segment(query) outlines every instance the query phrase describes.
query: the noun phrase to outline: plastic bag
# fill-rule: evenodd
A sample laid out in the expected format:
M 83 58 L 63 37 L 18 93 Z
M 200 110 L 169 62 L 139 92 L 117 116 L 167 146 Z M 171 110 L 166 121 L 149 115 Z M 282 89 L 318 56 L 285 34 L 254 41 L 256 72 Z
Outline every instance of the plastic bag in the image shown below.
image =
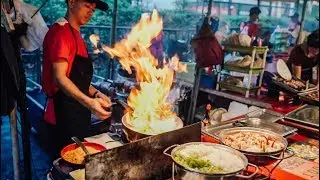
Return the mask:
M 37 8 L 33 6 L 23 2 L 21 2 L 21 4 L 23 20 L 29 25 L 25 36 L 21 36 L 20 39 L 21 44 L 25 51 L 30 52 L 31 52 L 41 47 L 42 47 L 43 41 L 46 34 L 49 29 L 48 29 L 47 25 L 39 12 L 31 19 L 31 16 L 36 12 Z

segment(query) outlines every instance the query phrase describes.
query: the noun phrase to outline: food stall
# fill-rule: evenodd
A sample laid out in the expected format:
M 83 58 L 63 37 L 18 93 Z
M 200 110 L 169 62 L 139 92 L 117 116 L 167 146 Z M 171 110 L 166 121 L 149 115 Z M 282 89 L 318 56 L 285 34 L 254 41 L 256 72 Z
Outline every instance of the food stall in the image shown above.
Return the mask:
M 196 67 L 195 83 L 191 84 L 180 79 L 174 79 L 175 75 L 186 71 L 187 67 L 176 58 L 166 62 L 163 68 L 157 68 L 157 60 L 153 57 L 148 49 L 150 42 L 162 29 L 162 21 L 155 10 L 150 17 L 143 17 L 128 36 L 128 38 L 123 40 L 111 47 L 96 44 L 98 39 L 96 35 L 89 37 L 96 48 L 101 47 L 99 50 L 107 52 L 113 58 L 117 59 L 121 65 L 115 72 L 116 80 L 112 81 L 108 80 L 94 85 L 103 92 L 112 94 L 113 114 L 109 129 L 102 133 L 94 136 L 85 138 L 86 142 L 80 143 L 75 139 L 76 143 L 65 147 L 61 152 L 61 157 L 53 162 L 53 167 L 48 176 L 53 179 L 182 179 L 317 179 L 319 175 L 319 108 L 311 105 L 289 104 L 281 99 L 281 95 L 276 99 L 260 93 L 262 80 L 258 83 L 257 95 L 251 97 L 228 91 L 221 91 L 199 87 L 199 75 L 205 71 Z M 218 96 L 217 104 L 228 99 L 259 107 L 238 116 L 221 121 L 222 114 L 227 112 L 221 110 L 210 113 L 210 109 L 203 113 L 199 113 L 199 104 L 203 103 L 200 96 L 208 102 L 208 95 Z M 294 80 L 280 73 L 277 77 L 273 78 L 274 84 L 297 95 L 305 102 L 313 102 L 312 98 L 317 90 L 310 86 L 313 91 L 302 91 L 308 84 Z M 263 68 L 254 68 L 254 59 L 247 70 L 251 76 L 254 72 L 263 76 Z M 201 121 L 209 116 L 210 125 L 205 126 Z M 260 48 L 261 54 L 265 54 L 268 49 Z M 230 107 L 240 107 L 231 102 Z M 265 60 L 265 56 L 261 63 L 263 67 Z M 245 89 L 246 95 L 251 93 Z M 209 7 L 213 4 L 210 0 Z

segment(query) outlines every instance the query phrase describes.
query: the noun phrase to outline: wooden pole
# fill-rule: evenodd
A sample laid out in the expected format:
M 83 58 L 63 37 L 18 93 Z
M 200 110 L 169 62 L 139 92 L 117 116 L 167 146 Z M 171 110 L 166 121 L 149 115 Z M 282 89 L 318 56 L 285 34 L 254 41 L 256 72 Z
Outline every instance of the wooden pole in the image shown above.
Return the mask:
M 115 47 L 114 46 L 116 42 L 116 38 L 117 34 L 116 29 L 117 31 L 117 20 L 118 4 L 118 0 L 114 0 L 113 9 L 112 27 L 111 32 L 111 47 Z M 109 67 L 111 71 L 112 72 L 108 74 L 110 74 L 108 79 L 110 79 L 114 80 L 114 71 L 115 67 L 114 63 L 115 59 L 112 59 Z
M 187 125 L 193 124 L 194 122 L 194 118 L 196 111 L 197 100 L 200 86 L 201 71 L 202 70 L 198 67 L 196 67 L 195 77 L 194 82 L 193 88 L 191 96 L 191 101 L 188 113 L 188 118 L 186 124 Z
M 269 8 L 268 15 L 271 16 L 272 14 L 272 1 L 270 1 L 269 4 Z
M 301 24 L 298 36 L 295 43 L 295 46 L 299 45 L 301 43 L 300 40 L 302 37 L 302 35 L 304 27 L 304 23 L 306 11 L 307 4 L 308 0 L 304 0 L 302 9 L 302 13 Z
M 295 7 L 297 13 L 299 10 L 300 4 L 300 0 L 296 0 L 296 2 Z
M 10 117 L 9 115 L 10 121 L 11 136 L 12 142 L 12 152 L 13 164 L 14 176 L 14 180 L 19 180 L 21 179 L 20 170 L 20 161 L 19 144 L 18 131 L 16 109 L 17 111 L 16 105 L 15 103 L 14 108 L 10 113 Z
M 202 9 L 201 16 L 205 15 L 204 14 L 205 0 L 203 0 L 202 3 Z
M 196 3 L 196 12 L 198 12 L 199 4 L 199 0 L 197 0 Z
M 212 6 L 212 4 L 213 0 L 209 0 L 208 6 L 208 10 L 207 15 L 209 18 L 211 16 Z
M 231 6 L 232 0 L 229 0 L 228 3 L 228 15 L 230 16 L 232 12 Z
M 257 3 L 257 5 L 260 9 L 261 4 L 261 0 L 258 0 Z

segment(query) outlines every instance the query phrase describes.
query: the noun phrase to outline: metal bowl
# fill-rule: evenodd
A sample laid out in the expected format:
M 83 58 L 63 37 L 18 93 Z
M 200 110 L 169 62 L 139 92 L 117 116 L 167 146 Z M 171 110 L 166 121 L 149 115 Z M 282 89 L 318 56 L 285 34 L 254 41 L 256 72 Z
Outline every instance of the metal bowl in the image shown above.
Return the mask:
M 136 141 L 143 138 L 154 135 L 156 134 L 150 134 L 139 132 L 134 128 L 135 127 L 129 124 L 127 120 L 129 115 L 129 113 L 126 113 L 122 118 L 123 131 L 125 135 L 127 140 L 130 142 Z M 180 118 L 176 116 L 175 121 L 176 122 L 176 126 L 175 130 L 183 127 L 183 122 Z
M 173 168 L 173 172 L 177 174 L 176 175 L 182 179 L 221 179 L 229 177 L 235 177 L 247 179 L 251 179 L 252 177 L 256 175 L 259 170 L 259 168 L 255 165 L 248 163 L 248 161 L 246 157 L 240 152 L 227 146 L 219 144 L 208 143 L 204 142 L 190 142 L 192 143 L 188 143 L 180 145 L 175 145 L 171 146 L 166 149 L 165 149 L 163 153 L 168 156 L 171 157 L 174 162 Z M 204 144 L 202 145 L 210 146 L 225 152 L 231 153 L 239 157 L 242 161 L 243 167 L 233 172 L 223 173 L 218 174 L 210 173 L 212 174 L 203 173 L 198 170 L 193 169 L 186 167 L 185 167 L 175 160 L 174 156 L 173 155 L 178 151 L 191 145 L 198 145 L 200 144 Z M 248 165 L 255 167 L 255 172 L 249 176 L 241 175 L 242 172 L 247 169 Z M 172 149 L 170 154 L 167 152 L 171 149 Z
M 268 130 L 258 128 L 244 127 L 241 127 L 237 128 L 233 128 L 222 130 L 219 135 L 219 139 L 222 144 L 227 145 L 223 142 L 228 135 L 241 132 L 245 132 L 256 133 L 268 136 L 270 136 L 274 139 L 276 139 L 282 143 L 283 144 L 283 148 L 277 151 L 271 152 L 252 152 L 234 148 L 235 149 L 241 152 L 247 157 L 249 162 L 255 164 L 259 166 L 264 166 L 269 165 L 279 160 L 287 159 L 288 158 L 292 156 L 284 157 L 283 156 L 283 155 L 288 145 L 288 143 L 286 139 L 282 136 L 278 134 Z

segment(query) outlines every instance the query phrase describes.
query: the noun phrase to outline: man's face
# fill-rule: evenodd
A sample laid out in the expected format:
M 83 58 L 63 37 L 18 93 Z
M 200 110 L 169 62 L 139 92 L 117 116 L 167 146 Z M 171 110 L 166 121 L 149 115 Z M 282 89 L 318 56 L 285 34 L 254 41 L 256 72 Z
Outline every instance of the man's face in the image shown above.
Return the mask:
M 72 7 L 70 11 L 75 15 L 75 17 L 80 25 L 84 25 L 87 24 L 93 15 L 95 11 L 96 5 L 95 3 L 86 2 L 85 0 L 72 0 L 70 1 L 74 3 L 73 9 Z
M 257 21 L 259 18 L 259 14 L 254 13 L 254 14 L 251 15 L 250 18 L 252 21 Z

